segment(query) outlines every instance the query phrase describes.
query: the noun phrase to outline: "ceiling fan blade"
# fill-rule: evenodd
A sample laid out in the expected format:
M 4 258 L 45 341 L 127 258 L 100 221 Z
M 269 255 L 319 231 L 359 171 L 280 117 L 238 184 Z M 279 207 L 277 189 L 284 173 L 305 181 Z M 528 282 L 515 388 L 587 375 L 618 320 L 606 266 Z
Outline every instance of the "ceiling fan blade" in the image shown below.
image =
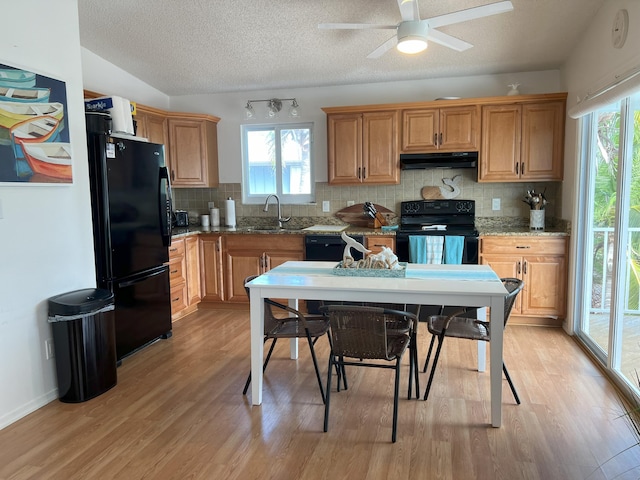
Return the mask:
M 394 36 L 390 38 L 369 54 L 366 58 L 373 59 L 378 58 L 397 44 L 397 36 Z
M 417 0 L 397 0 L 397 1 L 403 21 L 415 21 L 420 20 Z
M 469 43 L 452 36 L 430 28 L 427 35 L 427 39 L 433 42 L 452 49 L 461 52 L 473 47 L 473 45 Z
M 397 25 L 372 24 L 352 23 L 325 23 L 323 24 L 318 24 L 318 29 L 397 29 Z
M 429 24 L 430 28 L 435 28 L 480 18 L 497 14 L 508 12 L 513 10 L 513 5 L 511 1 L 503 1 L 481 6 L 475 7 L 427 19 Z

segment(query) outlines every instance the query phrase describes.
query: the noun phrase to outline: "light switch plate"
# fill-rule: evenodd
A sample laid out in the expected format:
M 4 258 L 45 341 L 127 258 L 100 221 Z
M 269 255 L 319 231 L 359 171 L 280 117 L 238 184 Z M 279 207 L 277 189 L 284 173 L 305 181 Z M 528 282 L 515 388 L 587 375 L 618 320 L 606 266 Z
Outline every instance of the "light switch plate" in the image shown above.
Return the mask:
M 499 211 L 501 208 L 501 199 L 499 198 L 493 198 L 492 201 L 492 210 L 495 211 Z
M 325 212 L 330 212 L 330 201 L 323 201 L 322 204 L 322 211 Z

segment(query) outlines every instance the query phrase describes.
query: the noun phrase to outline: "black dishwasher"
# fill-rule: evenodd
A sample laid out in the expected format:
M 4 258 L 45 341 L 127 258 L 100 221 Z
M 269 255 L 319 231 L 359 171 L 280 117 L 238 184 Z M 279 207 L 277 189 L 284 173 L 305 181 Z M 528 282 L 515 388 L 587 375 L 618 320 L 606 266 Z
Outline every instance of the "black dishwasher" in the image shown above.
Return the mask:
M 315 235 L 305 235 L 305 260 L 310 261 L 333 261 L 338 262 L 342 260 L 346 244 L 338 234 L 319 234 Z M 321 302 L 312 300 L 307 300 L 307 309 L 309 313 L 317 314 Z M 351 248 L 351 254 L 356 261 L 362 258 L 362 253 Z M 361 235 L 349 235 L 351 238 L 364 245 L 364 237 Z

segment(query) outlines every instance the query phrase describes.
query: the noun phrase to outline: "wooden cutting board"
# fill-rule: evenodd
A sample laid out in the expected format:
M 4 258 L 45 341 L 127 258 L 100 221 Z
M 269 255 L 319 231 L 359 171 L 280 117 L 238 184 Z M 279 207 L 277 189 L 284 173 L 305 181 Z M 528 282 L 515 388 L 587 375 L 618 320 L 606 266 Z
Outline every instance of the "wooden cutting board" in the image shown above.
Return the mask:
M 359 203 L 342 209 L 335 214 L 336 217 L 345 222 L 353 226 L 368 227 L 373 227 L 374 219 L 373 219 L 364 214 L 364 203 Z M 396 214 L 392 211 L 383 206 L 374 203 L 373 205 L 376 209 L 387 221 L 388 224 L 391 219 L 396 218 Z

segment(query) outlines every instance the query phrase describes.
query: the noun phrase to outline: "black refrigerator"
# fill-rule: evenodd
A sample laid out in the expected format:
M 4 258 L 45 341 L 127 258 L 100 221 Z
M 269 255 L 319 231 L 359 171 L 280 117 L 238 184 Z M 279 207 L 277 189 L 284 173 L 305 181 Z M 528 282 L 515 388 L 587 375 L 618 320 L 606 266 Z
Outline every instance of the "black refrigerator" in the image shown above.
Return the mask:
M 111 134 L 111 117 L 104 113 L 86 112 L 88 154 L 97 285 L 114 293 L 115 303 L 116 347 L 118 361 L 159 338 L 168 338 L 172 335 L 168 263 L 168 247 L 171 241 L 171 189 L 164 157 L 164 146 L 128 137 Z

